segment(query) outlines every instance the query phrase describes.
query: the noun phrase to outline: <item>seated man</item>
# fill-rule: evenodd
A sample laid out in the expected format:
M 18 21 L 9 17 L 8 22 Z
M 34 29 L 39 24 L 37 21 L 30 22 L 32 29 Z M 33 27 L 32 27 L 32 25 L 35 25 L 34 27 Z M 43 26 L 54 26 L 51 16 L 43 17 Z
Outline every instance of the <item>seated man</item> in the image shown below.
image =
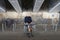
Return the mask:
M 32 29 L 32 24 L 31 26 L 32 18 L 30 16 L 26 16 L 24 19 L 25 26 L 24 27 L 24 32 L 28 34 L 27 35 L 28 37 L 32 36 L 33 38 Z M 29 25 L 29 26 L 28 27 L 28 25 Z M 29 30 L 29 31 L 28 32 L 28 30 Z
M 24 31 L 26 34 L 28 26 L 32 21 L 32 18 L 30 16 L 26 16 L 24 19 L 25 26 L 24 27 Z

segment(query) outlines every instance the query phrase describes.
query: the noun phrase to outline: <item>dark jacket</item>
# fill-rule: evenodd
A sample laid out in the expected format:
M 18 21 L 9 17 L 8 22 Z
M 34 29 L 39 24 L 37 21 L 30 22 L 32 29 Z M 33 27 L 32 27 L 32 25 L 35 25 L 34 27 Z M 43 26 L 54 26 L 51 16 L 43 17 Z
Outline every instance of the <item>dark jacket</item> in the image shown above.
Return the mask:
M 31 23 L 32 22 L 32 18 L 30 16 L 26 16 L 24 19 L 24 22 L 27 23 Z

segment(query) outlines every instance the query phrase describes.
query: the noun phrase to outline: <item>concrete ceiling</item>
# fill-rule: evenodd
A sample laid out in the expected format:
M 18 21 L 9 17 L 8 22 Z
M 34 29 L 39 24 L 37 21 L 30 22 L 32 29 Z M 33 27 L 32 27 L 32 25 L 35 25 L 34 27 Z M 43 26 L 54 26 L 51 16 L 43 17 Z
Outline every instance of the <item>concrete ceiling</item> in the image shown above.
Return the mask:
M 10 11 L 14 10 L 13 11 L 15 10 L 17 12 L 22 12 L 26 10 L 26 11 L 30 11 L 37 12 L 41 10 L 46 10 L 50 12 L 54 12 L 52 11 L 59 12 L 60 10 L 60 2 L 59 4 L 60 0 L 1 0 L 0 2 L 0 6 L 2 6 L 0 9 L 1 12 L 3 8 L 5 11 L 11 10 Z M 2 8 L 2 9 L 1 10 L 1 8 Z
M 49 12 L 59 12 L 60 10 L 60 0 L 50 0 L 49 7 Z
M 33 10 L 33 12 L 38 12 L 44 1 L 45 0 L 35 0 L 35 4 Z
M 4 0 L 1 0 L 0 3 L 0 12 L 5 12 L 6 11 L 5 8 L 5 4 Z
M 5 12 L 6 10 L 4 8 L 0 7 L 0 12 Z
M 10 2 L 17 12 L 22 12 L 21 8 L 18 2 L 18 0 L 7 0 Z
M 60 10 L 60 2 L 58 3 L 57 3 L 54 7 L 49 10 L 49 12 L 59 12 Z

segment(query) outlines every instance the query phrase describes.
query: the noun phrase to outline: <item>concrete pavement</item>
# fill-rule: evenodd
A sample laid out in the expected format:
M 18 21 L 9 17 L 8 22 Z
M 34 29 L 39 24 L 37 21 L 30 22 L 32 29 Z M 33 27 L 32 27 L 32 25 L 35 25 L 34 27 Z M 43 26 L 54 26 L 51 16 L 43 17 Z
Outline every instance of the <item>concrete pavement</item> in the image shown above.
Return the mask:
M 60 40 L 60 32 L 50 32 L 38 33 L 39 32 L 33 33 L 34 35 L 34 37 L 29 38 L 22 32 L 0 32 L 0 40 Z

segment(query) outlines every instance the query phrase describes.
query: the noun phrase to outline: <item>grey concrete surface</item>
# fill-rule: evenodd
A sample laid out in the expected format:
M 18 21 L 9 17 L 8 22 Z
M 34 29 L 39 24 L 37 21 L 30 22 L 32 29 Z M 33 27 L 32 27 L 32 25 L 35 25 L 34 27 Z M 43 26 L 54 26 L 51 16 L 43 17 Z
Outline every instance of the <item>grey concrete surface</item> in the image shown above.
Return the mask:
M 21 26 L 19 25 L 17 26 L 16 31 L 14 32 L 13 31 L 5 30 L 5 32 L 0 32 L 0 40 L 60 40 L 60 27 L 59 27 L 59 31 L 57 31 L 55 32 L 55 31 L 49 31 L 49 30 L 52 30 L 50 29 L 48 30 L 48 31 L 44 32 L 44 29 L 42 28 L 42 26 L 36 26 L 36 28 L 39 30 L 36 30 L 35 32 L 33 32 L 34 37 L 29 38 L 24 34 L 24 32 L 23 32 L 23 26 Z M 50 27 L 49 28 L 50 28 Z
M 47 32 L 41 33 L 43 32 L 38 33 L 38 32 L 33 33 L 34 35 L 34 37 L 29 38 L 22 32 L 0 32 L 0 40 L 60 40 L 60 32 Z

